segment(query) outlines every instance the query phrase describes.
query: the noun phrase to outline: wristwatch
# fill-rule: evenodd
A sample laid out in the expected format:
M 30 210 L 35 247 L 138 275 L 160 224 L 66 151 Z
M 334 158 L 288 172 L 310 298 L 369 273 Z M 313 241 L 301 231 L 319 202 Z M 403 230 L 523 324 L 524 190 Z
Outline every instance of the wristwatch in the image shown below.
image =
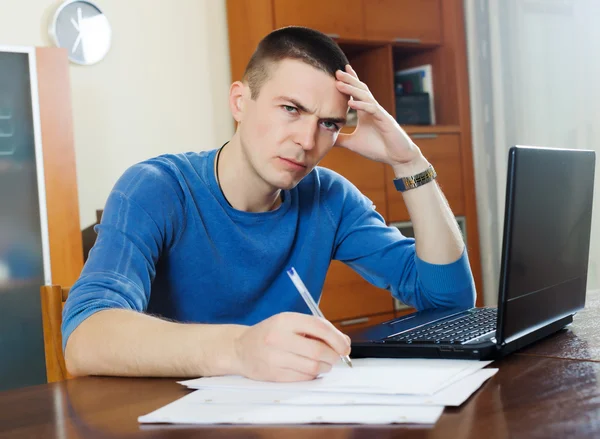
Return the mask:
M 437 176 L 436 172 L 432 165 L 428 165 L 430 166 L 424 171 L 415 175 L 411 176 L 398 178 L 393 180 L 395 186 L 398 191 L 402 192 L 419 187 L 434 180 Z

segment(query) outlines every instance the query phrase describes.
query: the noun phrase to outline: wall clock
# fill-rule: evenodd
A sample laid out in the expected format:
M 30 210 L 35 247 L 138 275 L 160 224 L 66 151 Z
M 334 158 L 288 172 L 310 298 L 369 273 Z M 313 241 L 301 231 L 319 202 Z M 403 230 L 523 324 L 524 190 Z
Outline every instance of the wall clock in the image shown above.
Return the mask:
M 82 65 L 92 65 L 102 60 L 110 50 L 112 31 L 107 18 L 98 6 L 91 1 L 77 0 L 67 0 L 60 5 L 56 11 L 50 24 L 49 31 L 51 37 L 56 46 L 67 49 L 69 58 L 72 62 Z

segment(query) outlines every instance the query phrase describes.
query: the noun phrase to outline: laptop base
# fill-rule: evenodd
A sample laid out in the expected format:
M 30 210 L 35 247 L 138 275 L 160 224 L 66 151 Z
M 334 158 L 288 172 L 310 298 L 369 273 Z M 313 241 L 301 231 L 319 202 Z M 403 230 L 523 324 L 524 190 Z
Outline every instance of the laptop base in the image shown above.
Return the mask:
M 540 340 L 562 329 L 573 321 L 573 316 L 569 315 L 519 338 L 500 347 L 494 342 L 488 341 L 477 344 L 459 345 L 439 345 L 425 344 L 397 345 L 390 343 L 384 343 L 376 341 L 366 342 L 353 342 L 351 348 L 351 358 L 360 358 L 378 357 L 385 358 L 432 358 L 455 359 L 484 360 L 492 360 L 497 359 Z

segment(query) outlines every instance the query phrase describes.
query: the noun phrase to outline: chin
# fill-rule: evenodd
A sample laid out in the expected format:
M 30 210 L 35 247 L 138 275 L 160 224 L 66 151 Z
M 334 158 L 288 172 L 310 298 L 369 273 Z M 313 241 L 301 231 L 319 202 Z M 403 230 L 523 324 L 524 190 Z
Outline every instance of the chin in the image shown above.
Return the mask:
M 272 186 L 282 190 L 290 190 L 297 186 L 301 180 L 306 176 L 304 174 L 300 177 L 293 178 L 291 174 L 287 174 L 287 175 L 272 179 L 270 182 Z
M 301 180 L 296 181 L 295 179 L 294 181 L 290 181 L 284 182 L 285 181 L 274 182 L 273 186 L 281 190 L 290 190 L 297 186 L 297 185 L 300 181 Z

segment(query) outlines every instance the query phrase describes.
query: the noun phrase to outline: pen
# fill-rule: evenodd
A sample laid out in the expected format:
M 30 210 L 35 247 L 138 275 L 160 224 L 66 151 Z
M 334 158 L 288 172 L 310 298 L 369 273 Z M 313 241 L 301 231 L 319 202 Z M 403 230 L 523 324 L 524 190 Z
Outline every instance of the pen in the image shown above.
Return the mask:
M 294 268 L 292 267 L 286 271 L 288 275 L 292 281 L 314 316 L 317 316 L 325 319 L 325 318 L 301 279 Z M 352 367 L 352 363 L 348 355 L 340 355 L 340 356 L 344 363 L 350 367 Z

